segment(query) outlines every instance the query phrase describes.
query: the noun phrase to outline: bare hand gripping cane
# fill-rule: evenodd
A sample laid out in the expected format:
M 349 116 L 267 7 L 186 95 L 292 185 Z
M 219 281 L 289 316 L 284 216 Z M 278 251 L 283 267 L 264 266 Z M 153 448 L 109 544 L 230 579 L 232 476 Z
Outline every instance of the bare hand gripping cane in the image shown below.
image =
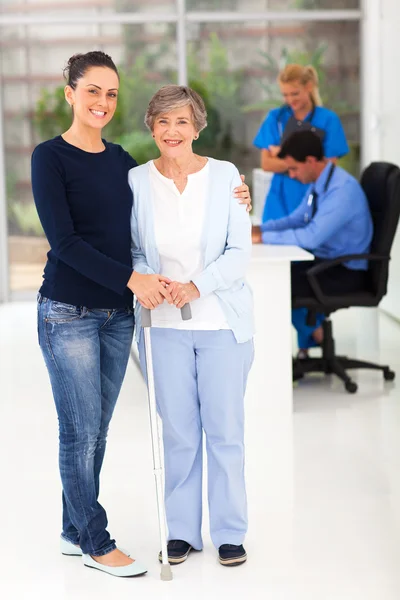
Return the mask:
M 141 312 L 142 325 L 144 329 L 144 341 L 146 361 L 148 396 L 152 444 L 154 473 L 155 477 L 160 536 L 162 559 L 161 573 L 160 576 L 162 580 L 167 581 L 174 579 L 168 559 L 165 508 L 164 499 L 163 476 L 163 462 L 161 450 L 160 435 L 157 416 L 152 355 L 150 330 L 151 328 L 151 310 L 142 307 Z M 189 320 L 192 318 L 190 304 L 186 304 L 181 310 L 181 314 L 182 320 Z

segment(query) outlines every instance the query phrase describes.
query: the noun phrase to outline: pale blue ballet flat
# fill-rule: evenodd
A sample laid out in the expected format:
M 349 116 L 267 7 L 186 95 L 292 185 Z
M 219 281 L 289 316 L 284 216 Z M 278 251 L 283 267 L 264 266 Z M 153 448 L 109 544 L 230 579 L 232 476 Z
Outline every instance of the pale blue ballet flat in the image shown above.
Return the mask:
M 123 577 L 130 578 L 144 575 L 148 570 L 136 560 L 131 564 L 126 566 L 118 567 L 112 567 L 100 564 L 96 561 L 89 555 L 83 555 L 83 562 L 86 567 L 93 568 L 104 572 L 117 577 Z
M 61 537 L 60 540 L 60 550 L 63 555 L 70 556 L 82 556 L 82 551 L 80 547 L 75 545 L 71 542 Z M 119 549 L 130 558 L 130 553 L 124 549 L 120 548 Z
M 62 537 L 60 539 L 60 550 L 63 555 L 72 556 L 82 556 L 82 553 L 81 548 L 75 545 L 71 542 L 66 540 Z

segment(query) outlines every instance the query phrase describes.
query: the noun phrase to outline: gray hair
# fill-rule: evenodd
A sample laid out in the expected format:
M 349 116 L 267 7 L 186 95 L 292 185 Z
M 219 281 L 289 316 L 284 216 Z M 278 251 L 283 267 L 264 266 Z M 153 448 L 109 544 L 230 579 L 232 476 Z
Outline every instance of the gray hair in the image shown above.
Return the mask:
M 189 87 L 176 85 L 171 85 L 164 86 L 156 92 L 150 101 L 146 113 L 144 122 L 150 131 L 153 131 L 155 121 L 158 116 L 188 105 L 192 108 L 193 122 L 195 129 L 199 132 L 207 126 L 207 111 L 203 100 L 199 94 Z

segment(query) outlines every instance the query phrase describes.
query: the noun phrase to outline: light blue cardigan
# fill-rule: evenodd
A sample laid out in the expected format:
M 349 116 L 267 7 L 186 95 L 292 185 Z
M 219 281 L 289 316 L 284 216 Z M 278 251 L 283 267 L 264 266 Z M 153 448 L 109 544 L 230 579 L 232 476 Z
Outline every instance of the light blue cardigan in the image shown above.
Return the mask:
M 233 196 L 233 189 L 241 184 L 240 176 L 235 166 L 230 163 L 209 158 L 209 190 L 202 237 L 205 270 L 193 279 L 202 297 L 215 291 L 220 302 L 228 324 L 238 343 L 246 342 L 253 337 L 254 331 L 252 291 L 244 279 L 251 255 L 251 224 L 246 208 L 238 203 L 238 199 Z M 131 221 L 133 269 L 143 274 L 160 273 L 160 261 L 154 233 L 154 220 L 152 210 L 149 163 L 129 170 L 129 182 L 134 197 Z M 136 338 L 138 341 L 141 325 L 141 305 L 136 301 L 135 313 L 136 327 Z

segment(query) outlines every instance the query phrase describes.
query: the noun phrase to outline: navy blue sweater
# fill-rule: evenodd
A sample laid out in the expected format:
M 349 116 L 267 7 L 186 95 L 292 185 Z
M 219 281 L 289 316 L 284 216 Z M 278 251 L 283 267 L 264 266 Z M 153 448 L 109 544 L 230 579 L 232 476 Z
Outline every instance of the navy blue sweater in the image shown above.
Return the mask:
M 40 219 L 51 248 L 43 275 L 44 281 L 39 293 L 53 300 L 89 308 L 118 308 L 132 305 L 132 292 L 126 287 L 132 272 L 130 221 L 132 205 L 132 193 L 128 183 L 128 171 L 138 164 L 121 146 L 104 141 L 105 150 L 100 153 L 86 152 L 66 142 L 60 135 L 37 146 L 32 154 L 32 187 L 35 202 Z

